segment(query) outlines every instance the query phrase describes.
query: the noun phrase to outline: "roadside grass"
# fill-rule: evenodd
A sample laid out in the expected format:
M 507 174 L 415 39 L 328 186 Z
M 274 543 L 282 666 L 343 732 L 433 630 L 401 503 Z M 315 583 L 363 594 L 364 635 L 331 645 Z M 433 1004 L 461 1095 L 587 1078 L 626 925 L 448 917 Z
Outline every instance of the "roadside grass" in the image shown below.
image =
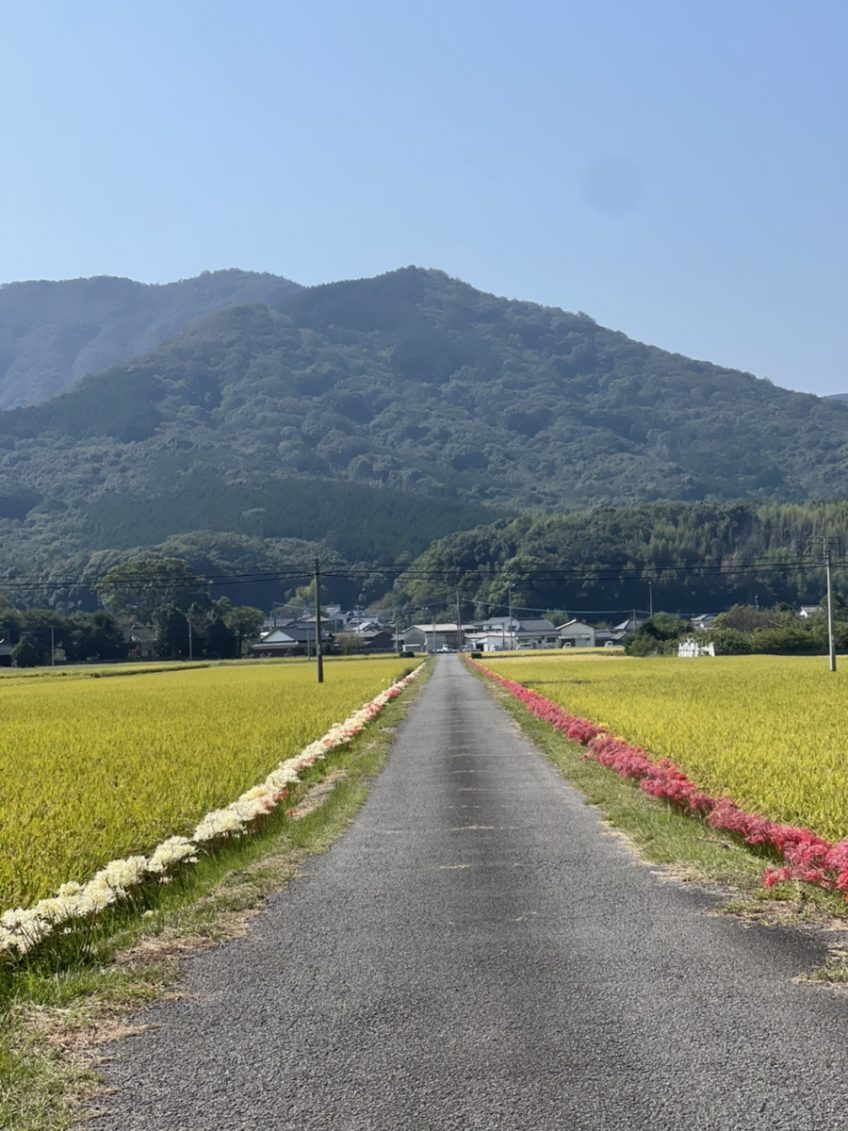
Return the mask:
M 346 829 L 367 796 L 369 783 L 386 762 L 395 732 L 431 673 L 427 669 L 347 747 L 334 753 L 308 771 L 286 802 L 295 818 L 279 806 L 253 834 L 229 842 L 177 876 L 169 886 L 149 885 L 138 896 L 104 915 L 90 934 L 15 967 L 0 967 L 0 1130 L 5 1131 L 64 1131 L 79 1124 L 98 1088 L 97 1065 L 106 1044 L 133 1031 L 128 1023 L 132 1013 L 151 1001 L 177 995 L 181 960 L 196 951 L 242 934 L 265 903 L 294 875 L 305 857 L 325 851 Z M 321 781 L 333 777 L 333 789 L 322 788 Z
M 684 814 L 668 802 L 651 797 L 630 780 L 620 778 L 617 774 L 593 760 L 584 758 L 584 748 L 530 713 L 521 703 L 480 673 L 475 673 L 513 718 L 519 727 L 558 767 L 563 777 L 580 790 L 588 802 L 599 810 L 606 824 L 623 835 L 645 861 L 655 864 L 668 879 L 707 887 L 724 900 L 718 910 L 765 924 L 840 924 L 848 931 L 848 910 L 843 896 L 792 880 L 771 889 L 763 887 L 763 874 L 772 857 L 756 851 L 729 835 L 716 831 L 699 818 Z

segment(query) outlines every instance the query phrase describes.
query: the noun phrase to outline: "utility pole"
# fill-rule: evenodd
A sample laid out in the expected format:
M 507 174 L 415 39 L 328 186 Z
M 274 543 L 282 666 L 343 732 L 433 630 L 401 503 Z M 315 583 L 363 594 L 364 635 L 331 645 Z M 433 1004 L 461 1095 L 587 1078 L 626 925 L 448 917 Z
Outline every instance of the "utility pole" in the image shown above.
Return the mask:
M 512 587 L 511 583 L 508 587 L 508 608 L 509 626 L 511 638 L 511 645 L 514 645 L 515 641 L 512 626 Z
M 460 603 L 459 592 L 457 588 L 456 593 L 456 607 L 457 629 L 457 650 L 461 651 L 463 643 L 462 636 L 460 612 Z
M 193 658 L 193 640 L 192 629 L 191 610 L 189 609 L 186 613 L 187 626 L 188 630 L 188 658 L 191 662 Z
M 653 617 L 653 594 L 652 581 L 648 580 L 649 594 L 649 615 L 652 620 Z
M 51 638 L 51 666 L 55 666 L 55 629 L 52 624 L 50 628 Z
M 321 635 L 321 604 L 320 581 L 320 560 L 316 557 L 313 562 L 313 571 L 315 590 L 315 612 L 316 634 L 315 643 L 316 667 L 317 683 L 324 683 L 323 666 L 323 657 Z
M 836 672 L 836 661 L 834 627 L 834 618 L 832 594 L 831 559 L 831 548 L 825 538 L 824 543 L 824 555 L 826 570 L 827 596 L 829 653 L 829 671 Z

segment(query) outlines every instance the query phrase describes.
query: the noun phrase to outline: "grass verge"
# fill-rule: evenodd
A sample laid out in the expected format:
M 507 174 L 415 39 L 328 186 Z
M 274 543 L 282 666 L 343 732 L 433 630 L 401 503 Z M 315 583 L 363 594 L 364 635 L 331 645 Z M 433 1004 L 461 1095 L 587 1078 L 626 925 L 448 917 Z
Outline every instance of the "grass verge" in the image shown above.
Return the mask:
M 584 748 L 536 717 L 505 690 L 472 669 L 513 718 L 523 732 L 556 764 L 563 776 L 583 793 L 589 803 L 598 808 L 608 826 L 622 833 L 644 860 L 659 866 L 664 877 L 684 883 L 694 883 L 710 888 L 723 899 L 719 910 L 768 925 L 820 925 L 848 927 L 848 918 L 844 896 L 794 881 L 767 890 L 761 882 L 766 865 L 772 861 L 733 838 L 715 830 L 700 819 L 682 813 L 670 803 L 655 798 L 592 759 L 583 758 Z M 833 980 L 821 973 L 818 980 Z
M 177 993 L 181 960 L 197 951 L 243 933 L 267 900 L 286 883 L 306 856 L 322 852 L 343 833 L 366 798 L 369 784 L 387 760 L 395 731 L 429 676 L 427 669 L 351 743 L 312 768 L 289 800 L 292 816 L 276 809 L 254 834 L 231 842 L 177 877 L 171 885 L 145 890 L 136 902 L 128 902 L 106 917 L 84 947 L 67 954 L 57 950 L 5 974 L 0 984 L 0 1130 L 5 1131 L 64 1131 L 79 1124 L 98 1086 L 97 1065 L 107 1044 L 131 1032 L 130 1015 L 146 1003 Z

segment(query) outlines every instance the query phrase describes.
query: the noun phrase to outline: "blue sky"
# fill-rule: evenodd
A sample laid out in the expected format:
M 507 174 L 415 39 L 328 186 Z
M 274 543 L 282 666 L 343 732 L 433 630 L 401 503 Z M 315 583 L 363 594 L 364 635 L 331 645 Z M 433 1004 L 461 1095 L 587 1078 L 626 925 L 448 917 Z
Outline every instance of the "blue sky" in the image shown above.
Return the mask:
M 845 205 L 848 164 L 848 4 L 837 2 L 630 0 L 419 3 L 257 0 L 0 0 L 3 33 L 0 42 L 0 281 L 114 274 L 158 283 L 229 265 L 276 272 L 306 284 L 371 275 L 409 263 L 438 267 L 485 290 L 589 313 L 599 322 L 665 348 L 755 372 L 783 386 L 819 392 L 848 392 L 848 210 Z

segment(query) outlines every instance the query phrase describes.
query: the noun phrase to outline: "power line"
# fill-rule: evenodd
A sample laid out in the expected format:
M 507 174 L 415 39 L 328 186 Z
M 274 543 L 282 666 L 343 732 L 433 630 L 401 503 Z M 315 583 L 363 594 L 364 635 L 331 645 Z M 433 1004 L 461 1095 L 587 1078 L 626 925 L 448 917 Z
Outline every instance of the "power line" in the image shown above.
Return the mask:
M 635 581 L 659 581 L 680 575 L 700 578 L 721 577 L 754 577 L 799 572 L 823 571 L 824 567 L 821 557 L 810 555 L 786 560 L 765 560 L 697 562 L 656 562 L 644 565 L 543 567 L 518 571 L 507 564 L 494 572 L 490 566 L 426 568 L 405 567 L 394 564 L 322 570 L 322 577 L 351 581 L 381 578 L 387 583 L 398 580 L 438 583 L 454 587 L 462 580 L 499 581 L 514 584 L 524 581 L 553 582 L 590 582 L 594 584 Z M 152 579 L 143 571 L 125 571 L 120 579 L 108 581 L 108 589 L 114 592 L 141 586 L 149 591 L 163 591 L 179 585 L 199 584 L 211 587 L 228 587 L 308 580 L 312 577 L 312 564 L 300 566 L 287 566 L 277 570 L 200 574 L 193 572 Z M 0 592 L 31 593 L 79 588 L 96 590 L 105 581 L 106 574 L 99 577 L 51 578 L 0 578 Z M 832 558 L 832 567 L 845 566 L 848 562 Z

